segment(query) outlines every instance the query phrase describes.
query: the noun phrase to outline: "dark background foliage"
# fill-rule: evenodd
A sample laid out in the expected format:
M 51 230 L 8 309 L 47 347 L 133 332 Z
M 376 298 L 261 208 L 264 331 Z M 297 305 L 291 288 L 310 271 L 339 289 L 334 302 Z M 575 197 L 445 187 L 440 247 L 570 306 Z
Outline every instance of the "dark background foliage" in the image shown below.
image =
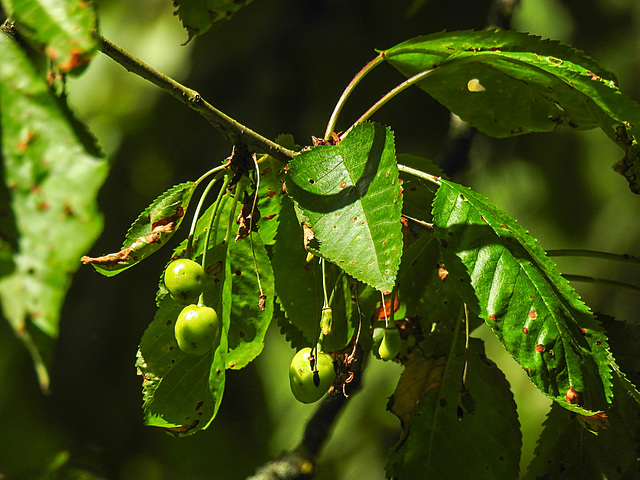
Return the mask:
M 209 431 L 180 440 L 142 424 L 141 383 L 133 365 L 139 338 L 155 312 L 154 295 L 166 258 L 161 254 L 114 279 L 103 278 L 87 266 L 78 271 L 62 312 L 61 331 L 52 372 L 52 395 L 41 395 L 28 354 L 5 322 L 0 322 L 0 478 L 47 478 L 46 465 L 69 454 L 69 464 L 102 478 L 243 479 L 264 461 L 297 443 L 304 423 L 314 408 L 296 404 L 288 389 L 286 370 L 292 351 L 272 327 L 264 354 L 246 369 L 230 373 L 222 407 Z M 229 22 L 218 23 L 205 35 L 181 47 L 187 37 L 169 2 L 98 0 L 102 35 L 196 90 L 213 105 L 269 138 L 291 132 L 299 144 L 310 144 L 311 135 L 321 136 L 336 100 L 353 75 L 376 54 L 374 48 L 386 48 L 419 34 L 485 27 L 492 2 L 488 0 L 390 2 L 382 0 L 318 1 L 256 0 Z M 544 248 L 588 248 L 637 254 L 638 225 L 621 222 L 616 218 L 638 218 L 640 201 L 626 190 L 626 182 L 609 169 L 622 153 L 599 132 L 559 131 L 498 141 L 479 135 L 473 141 L 469 164 L 457 176 L 528 227 Z M 175 183 L 193 179 L 230 154 L 229 145 L 199 116 L 102 56 L 97 58 L 84 76 L 69 83 L 70 103 L 95 132 L 113 164 L 111 175 L 101 192 L 100 203 L 105 216 L 105 232 L 90 253 L 99 254 L 116 250 L 130 223 L 151 200 Z M 512 20 L 515 28 L 571 43 L 617 74 L 622 91 L 640 100 L 639 78 L 640 8 L 634 0 L 524 0 Z M 319 466 L 319 478 L 382 478 L 386 452 L 398 437 L 397 419 L 385 411 L 386 399 L 393 390 L 399 368 L 377 362 L 367 373 L 364 390 L 351 401 Z M 410 89 L 376 115 L 375 120 L 391 125 L 395 132 L 398 151 L 438 158 L 448 131 L 449 113 L 417 89 Z M 528 399 L 518 407 L 525 433 L 524 463 L 528 462 L 547 405 L 498 349 L 491 350 L 507 371 L 517 396 Z M 382 67 L 365 80 L 345 109 L 338 129 L 344 129 L 385 92 L 403 80 L 392 68 Z M 633 322 L 639 306 L 638 295 L 613 289 L 577 286 L 590 307 Z M 591 261 L 560 263 L 561 270 L 634 282 L 633 271 Z

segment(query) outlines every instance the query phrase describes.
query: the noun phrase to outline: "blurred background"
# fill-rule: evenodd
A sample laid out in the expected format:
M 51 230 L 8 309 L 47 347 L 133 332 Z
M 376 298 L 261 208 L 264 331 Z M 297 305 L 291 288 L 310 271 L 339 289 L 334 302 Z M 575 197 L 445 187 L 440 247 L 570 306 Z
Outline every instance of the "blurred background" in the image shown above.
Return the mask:
M 134 366 L 138 341 L 155 312 L 154 295 L 166 259 L 161 254 L 110 280 L 85 267 L 77 273 L 63 310 L 50 396 L 42 396 L 27 352 L 4 321 L 0 323 L 0 479 L 49 478 L 56 465 L 65 462 L 100 479 L 245 479 L 263 462 L 298 443 L 304 424 L 315 407 L 298 404 L 288 390 L 287 369 L 293 351 L 273 327 L 263 354 L 245 370 L 229 372 L 225 396 L 217 417 L 208 431 L 180 440 L 142 424 L 141 383 Z M 195 90 L 216 107 L 269 138 L 290 132 L 299 144 L 310 144 L 311 135 L 322 136 L 334 105 L 347 83 L 376 53 L 414 36 L 446 30 L 479 29 L 486 25 L 491 0 L 341 0 L 256 0 L 228 22 L 219 22 L 207 34 L 189 43 L 169 0 L 97 0 L 102 34 L 129 52 Z M 640 199 L 629 192 L 625 180 L 610 169 L 623 153 L 599 131 L 580 132 L 561 128 L 554 132 L 497 140 L 478 135 L 473 140 L 469 164 L 454 178 L 476 189 L 530 230 L 545 249 L 580 248 L 640 255 Z M 229 145 L 197 114 L 103 56 L 98 56 L 83 77 L 68 81 L 69 102 L 98 137 L 113 167 L 99 202 L 105 217 L 105 232 L 90 253 L 100 254 L 118 249 L 129 225 L 156 196 L 178 182 L 194 179 L 230 153 Z M 634 0 L 523 0 L 513 17 L 513 28 L 570 43 L 618 75 L 621 91 L 640 101 L 640 3 Z M 399 437 L 399 421 L 384 409 L 401 367 L 372 361 L 364 379 L 364 389 L 350 401 L 318 465 L 319 479 L 382 479 L 387 450 Z M 438 159 L 449 124 L 448 112 L 422 92 L 411 88 L 375 115 L 374 120 L 390 125 L 395 130 L 397 150 Z M 481 327 L 475 334 L 488 339 L 488 354 L 505 370 L 515 394 L 524 433 L 523 466 L 528 463 L 549 404 Z M 638 293 L 601 286 L 574 284 L 591 309 L 637 323 L 640 300 Z M 345 129 L 377 99 L 403 79 L 392 67 L 382 66 L 363 82 L 345 108 L 338 129 Z M 571 258 L 556 260 L 562 271 L 640 284 L 636 270 L 609 262 Z

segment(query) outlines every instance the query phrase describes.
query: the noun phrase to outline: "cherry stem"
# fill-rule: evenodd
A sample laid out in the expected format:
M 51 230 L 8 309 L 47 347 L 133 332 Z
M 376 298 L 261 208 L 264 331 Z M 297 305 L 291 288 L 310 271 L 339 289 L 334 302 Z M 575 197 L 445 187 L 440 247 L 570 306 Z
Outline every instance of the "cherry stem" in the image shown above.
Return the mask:
M 221 187 L 215 204 L 212 210 L 205 236 L 202 258 L 202 267 L 206 272 L 206 259 L 212 231 L 214 232 L 213 239 L 215 243 L 217 234 L 217 222 L 214 228 L 213 224 L 214 218 L 218 218 L 217 214 L 222 200 L 225 196 L 227 187 L 231 179 L 231 175 L 227 174 Z M 204 305 L 204 290 L 199 297 L 198 304 L 200 306 Z
M 229 167 L 229 163 L 228 162 L 226 163 L 221 165 L 213 168 L 205 173 L 199 178 L 194 182 L 195 187 L 196 187 L 204 180 L 211 175 L 225 169 Z
M 219 176 L 216 177 L 210 181 L 200 198 L 194 214 L 189 233 L 187 238 L 186 257 L 190 259 L 192 254 L 192 246 L 193 236 L 200 213 L 201 209 L 206 198 L 208 194 L 212 188 L 219 179 Z M 206 174 L 202 176 L 199 180 L 195 182 L 195 186 L 208 175 L 213 172 L 211 171 Z
M 383 106 L 400 93 L 416 83 L 420 81 L 433 72 L 436 69 L 432 68 L 419 73 L 401 83 L 386 94 L 366 111 L 341 137 L 342 141 L 346 137 L 356 124 L 361 123 L 367 120 Z
M 260 169 L 255 155 L 253 155 L 255 170 L 256 181 L 255 182 L 255 190 L 253 202 L 250 215 L 249 228 L 249 238 L 251 251 L 259 289 L 261 301 L 265 296 L 261 283 L 259 270 L 253 240 L 253 225 L 254 213 L 257 206 L 260 182 Z M 262 306 L 261 310 L 265 310 Z
M 381 304 L 383 312 L 385 319 L 385 328 L 388 328 L 389 324 L 389 321 L 386 309 L 385 298 L 385 296 L 383 292 L 379 292 L 381 293 Z
M 422 179 L 430 182 L 439 186 L 442 184 L 441 177 L 435 176 L 421 171 L 401 164 L 397 164 L 398 170 L 412 175 Z
M 325 132 L 325 140 L 329 140 L 335 129 L 336 124 L 343 107 L 350 95 L 363 78 L 384 60 L 384 54 L 380 52 L 380 54 L 364 66 L 356 75 L 346 87 L 333 110 Z
M 398 284 L 394 285 L 391 293 L 390 308 L 389 323 L 388 321 L 387 327 L 392 324 L 395 328 L 395 303 L 397 292 L 397 285 Z
M 330 306 L 330 302 L 329 302 L 327 293 L 326 272 L 325 259 L 321 257 L 322 278 L 323 294 L 324 298 L 323 303 L 323 308 L 325 308 Z
M 238 202 L 240 198 L 244 193 L 246 188 L 246 177 L 242 176 L 239 180 L 236 186 L 235 193 L 233 196 L 231 207 L 229 212 L 229 216 L 227 229 L 224 240 L 225 244 L 229 242 L 231 229 L 235 218 L 235 214 L 237 207 Z

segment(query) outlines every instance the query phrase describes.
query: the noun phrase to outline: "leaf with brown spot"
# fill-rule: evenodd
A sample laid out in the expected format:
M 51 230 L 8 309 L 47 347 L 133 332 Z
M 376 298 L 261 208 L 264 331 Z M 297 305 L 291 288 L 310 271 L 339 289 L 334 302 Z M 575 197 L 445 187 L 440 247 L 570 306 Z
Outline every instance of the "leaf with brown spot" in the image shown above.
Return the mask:
M 194 182 L 186 182 L 175 186 L 161 195 L 146 209 L 139 216 L 129 229 L 121 250 L 117 252 L 95 257 L 84 256 L 80 260 L 85 264 L 92 264 L 97 271 L 106 276 L 113 276 L 138 263 L 159 249 L 170 239 L 181 224 L 196 186 Z
M 58 0 L 54 2 L 42 0 L 3 2 L 8 14 L 15 20 L 18 31 L 32 44 L 42 49 L 51 61 L 54 69 L 63 73 L 79 74 L 84 70 L 97 51 L 97 36 L 98 24 L 96 11 L 91 2 L 73 0 Z

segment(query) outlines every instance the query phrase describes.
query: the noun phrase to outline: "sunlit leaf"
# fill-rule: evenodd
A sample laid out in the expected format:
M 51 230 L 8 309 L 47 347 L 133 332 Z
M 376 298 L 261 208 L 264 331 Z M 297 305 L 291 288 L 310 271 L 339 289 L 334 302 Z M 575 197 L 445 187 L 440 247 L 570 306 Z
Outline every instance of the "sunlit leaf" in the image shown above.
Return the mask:
M 447 281 L 454 284 L 471 310 L 484 320 L 519 364 L 524 368 L 535 385 L 544 393 L 567 408 L 580 411 L 580 407 L 595 410 L 604 408 L 611 396 L 611 391 L 608 344 L 603 330 L 594 316 L 582 302 L 533 238 L 512 219 L 470 189 L 442 179 L 433 206 L 433 217 L 436 237 L 440 240 L 445 266 L 449 273 Z
M 85 256 L 81 259 L 84 264 L 92 264 L 98 272 L 106 276 L 113 276 L 138 263 L 162 247 L 173 235 L 180 226 L 196 186 L 194 182 L 186 182 L 175 186 L 164 193 L 140 214 L 127 233 L 121 250 L 115 253 L 94 257 Z
M 550 131 L 561 125 L 582 129 L 599 127 L 626 152 L 625 158 L 616 165 L 615 169 L 626 177 L 633 192 L 639 193 L 640 163 L 638 139 L 640 132 L 640 108 L 637 103 L 622 94 L 616 86 L 614 77 L 581 52 L 559 43 L 512 31 L 466 31 L 462 32 L 446 32 L 414 38 L 385 51 L 385 58 L 402 73 L 409 77 L 425 71 L 431 71 L 417 85 L 471 125 L 492 136 L 503 137 L 532 132 Z
M 89 0 L 1 0 L 5 10 L 12 16 L 20 33 L 39 47 L 43 47 L 46 55 L 52 62 L 55 69 L 63 73 L 78 73 L 86 66 L 97 51 L 97 38 L 95 34 L 98 24 L 93 2 Z
M 260 186 L 258 202 L 258 206 L 260 213 L 260 218 L 258 222 L 258 232 L 262 240 L 265 245 L 273 245 L 275 242 L 275 238 L 279 222 L 279 216 L 283 194 L 282 193 L 282 184 L 284 180 L 284 167 L 283 163 L 269 156 L 266 161 L 261 164 L 260 175 Z
M 20 235 L 14 259 L 16 270 L 0 280 L 0 294 L 4 314 L 18 335 L 26 344 L 34 358 L 42 387 L 48 387 L 47 362 L 52 352 L 53 342 L 57 336 L 59 313 L 73 274 L 79 265 L 78 258 L 88 249 L 102 229 L 102 218 L 95 201 L 96 195 L 106 176 L 108 165 L 98 153 L 96 146 L 85 143 L 87 132 L 80 138 L 82 127 L 51 92 L 46 82 L 37 76 L 27 58 L 13 41 L 0 32 L 0 76 L 1 148 L 4 170 L 4 180 L 8 189 L 14 220 L 7 216 L 9 230 L 2 230 L 10 236 Z
M 305 230 L 305 244 L 308 249 L 336 264 L 352 277 L 385 292 L 391 292 L 400 261 L 402 245 L 401 223 L 402 193 L 395 157 L 393 134 L 389 129 L 375 123 L 363 123 L 356 126 L 342 142 L 329 146 L 316 146 L 297 155 L 290 161 L 286 184 L 287 191 L 295 201 L 299 212 L 298 217 Z

